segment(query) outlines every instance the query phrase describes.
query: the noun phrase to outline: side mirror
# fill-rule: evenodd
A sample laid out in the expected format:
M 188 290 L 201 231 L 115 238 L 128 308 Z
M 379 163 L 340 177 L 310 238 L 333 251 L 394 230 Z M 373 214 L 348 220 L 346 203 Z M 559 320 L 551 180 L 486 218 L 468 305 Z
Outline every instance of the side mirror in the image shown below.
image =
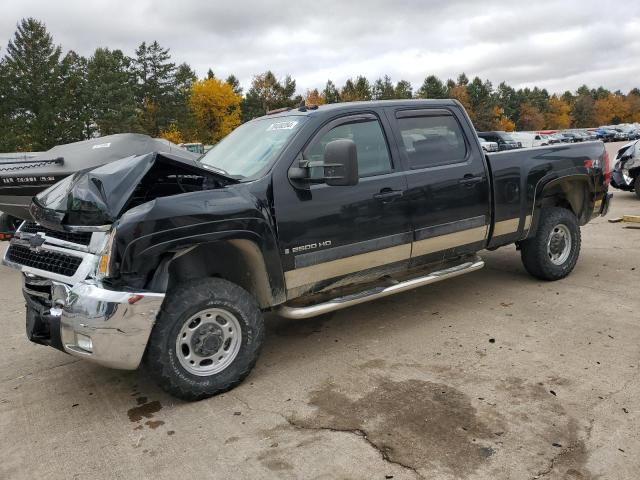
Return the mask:
M 334 186 L 350 186 L 357 185 L 359 181 L 356 144 L 352 140 L 346 139 L 340 139 L 327 143 L 324 155 L 324 178 L 327 185 Z
M 330 142 L 326 145 L 324 154 L 323 161 L 318 161 L 300 160 L 297 166 L 294 166 L 289 169 L 288 175 L 293 184 L 297 188 L 308 190 L 311 183 L 325 183 L 331 186 L 352 186 L 358 184 L 359 179 L 356 144 L 351 140 L 347 139 L 339 139 Z M 322 176 L 311 176 L 312 169 L 319 169 L 322 168 Z

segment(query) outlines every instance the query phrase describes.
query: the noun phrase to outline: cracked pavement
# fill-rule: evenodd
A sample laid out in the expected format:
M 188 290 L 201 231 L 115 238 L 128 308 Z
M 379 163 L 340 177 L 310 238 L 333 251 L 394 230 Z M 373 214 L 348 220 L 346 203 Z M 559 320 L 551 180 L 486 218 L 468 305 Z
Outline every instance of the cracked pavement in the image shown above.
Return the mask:
M 172 479 L 190 476 L 202 478 L 433 479 L 636 479 L 640 467 L 640 232 L 600 218 L 583 228 L 582 253 L 574 273 L 567 279 L 552 283 L 537 282 L 526 274 L 514 247 L 480 253 L 488 265 L 481 271 L 311 320 L 296 321 L 268 317 L 266 345 L 254 371 L 241 386 L 226 394 L 196 403 L 183 403 L 161 392 L 143 372 L 123 372 L 103 368 L 26 341 L 19 274 L 0 266 L 3 332 L 0 343 L 0 479 L 139 478 Z M 640 203 L 633 194 L 616 191 L 609 217 L 640 213 Z

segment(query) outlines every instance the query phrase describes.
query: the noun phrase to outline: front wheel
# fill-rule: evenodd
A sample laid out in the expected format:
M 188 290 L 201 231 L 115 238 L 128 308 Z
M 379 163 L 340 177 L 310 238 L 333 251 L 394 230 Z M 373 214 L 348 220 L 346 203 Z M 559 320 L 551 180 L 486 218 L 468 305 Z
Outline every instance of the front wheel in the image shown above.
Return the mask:
M 239 384 L 249 373 L 255 364 L 264 338 L 264 327 L 262 314 L 254 298 L 242 288 L 225 280 L 212 278 L 186 282 L 169 292 L 152 332 L 145 358 L 147 368 L 162 388 L 176 397 L 191 401 L 206 398 L 228 390 Z
M 525 268 L 532 276 L 545 280 L 557 280 L 568 276 L 574 268 L 579 256 L 581 241 L 580 229 L 574 214 L 565 208 L 554 207 L 541 210 L 536 236 L 521 243 L 521 258 Z

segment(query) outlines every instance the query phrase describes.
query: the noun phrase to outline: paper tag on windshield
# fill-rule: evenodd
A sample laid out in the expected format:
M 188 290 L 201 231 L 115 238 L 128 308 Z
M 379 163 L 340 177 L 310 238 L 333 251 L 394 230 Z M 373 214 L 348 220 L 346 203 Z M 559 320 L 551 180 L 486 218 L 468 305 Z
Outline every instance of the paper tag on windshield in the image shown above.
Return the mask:
M 271 124 L 267 129 L 267 131 L 286 130 L 290 130 L 294 128 L 298 123 L 297 121 L 289 121 L 285 122 L 280 122 Z

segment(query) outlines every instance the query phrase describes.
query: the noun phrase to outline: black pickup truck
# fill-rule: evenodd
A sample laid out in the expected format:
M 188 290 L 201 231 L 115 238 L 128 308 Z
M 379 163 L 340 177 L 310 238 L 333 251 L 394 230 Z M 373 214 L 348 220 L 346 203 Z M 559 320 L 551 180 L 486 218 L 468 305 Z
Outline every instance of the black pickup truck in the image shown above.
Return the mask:
M 28 336 L 32 340 L 113 368 L 136 369 L 142 362 L 163 388 L 182 399 L 197 400 L 230 389 L 246 378 L 256 361 L 264 336 L 263 313 L 270 311 L 294 319 L 307 318 L 477 270 L 485 265 L 476 252 L 516 243 L 527 271 L 539 279 L 556 280 L 567 276 L 576 265 L 580 249 L 580 227 L 608 210 L 609 162 L 602 141 L 485 154 L 462 106 L 453 99 L 348 103 L 277 111 L 242 125 L 197 162 L 161 152 L 131 157 L 70 176 L 33 198 L 30 211 L 34 221 L 24 222 L 5 254 L 4 263 L 23 271 Z

